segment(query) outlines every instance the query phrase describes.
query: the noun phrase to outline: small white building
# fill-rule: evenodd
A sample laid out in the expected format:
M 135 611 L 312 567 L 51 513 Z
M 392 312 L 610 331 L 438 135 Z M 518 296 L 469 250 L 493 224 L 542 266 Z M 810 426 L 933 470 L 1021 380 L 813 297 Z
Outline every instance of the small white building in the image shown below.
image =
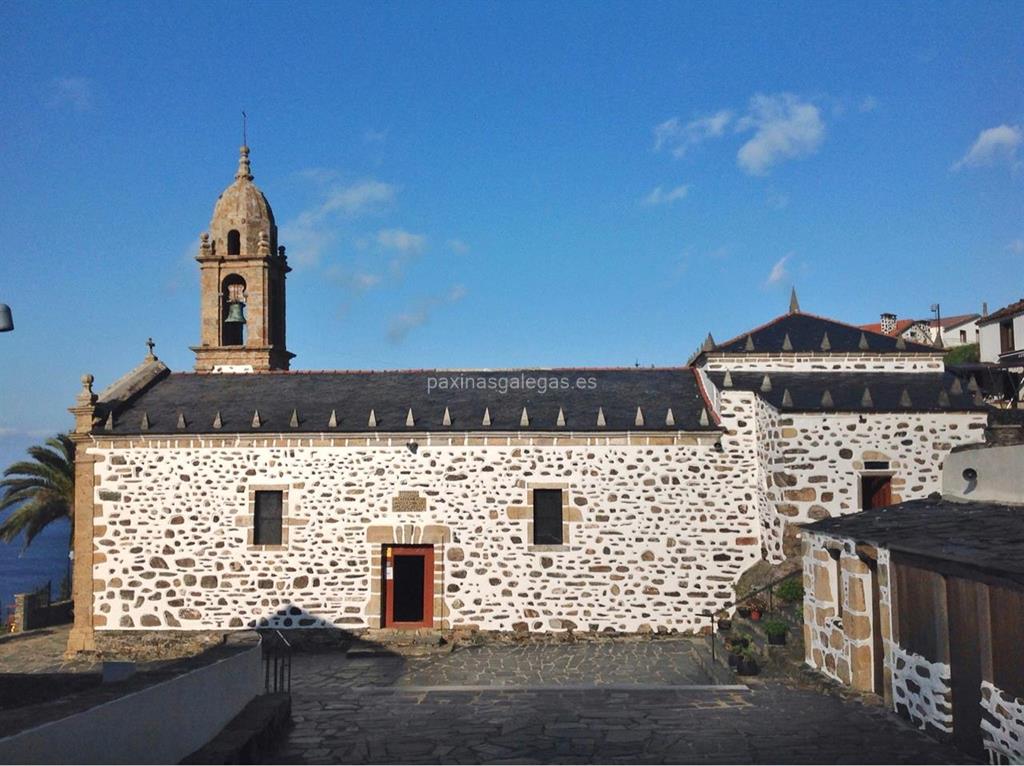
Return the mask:
M 1024 365 L 1024 298 L 978 320 L 980 339 L 980 362 Z

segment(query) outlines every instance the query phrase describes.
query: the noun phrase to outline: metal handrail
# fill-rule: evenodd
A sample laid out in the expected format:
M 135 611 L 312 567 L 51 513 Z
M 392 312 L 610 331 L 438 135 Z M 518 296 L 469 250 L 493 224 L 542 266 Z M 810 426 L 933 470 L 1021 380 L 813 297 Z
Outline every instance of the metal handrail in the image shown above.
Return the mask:
M 290 643 L 279 630 L 274 630 L 278 640 L 274 642 L 263 642 L 263 658 L 265 670 L 265 693 L 271 693 L 285 692 L 290 694 L 291 688 L 292 662 L 293 649 Z

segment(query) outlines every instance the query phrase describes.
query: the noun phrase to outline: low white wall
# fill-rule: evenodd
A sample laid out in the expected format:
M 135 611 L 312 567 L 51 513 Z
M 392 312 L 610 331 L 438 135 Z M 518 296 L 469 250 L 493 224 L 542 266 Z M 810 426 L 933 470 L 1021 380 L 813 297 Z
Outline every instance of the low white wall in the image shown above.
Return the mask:
M 41 764 L 70 763 L 85 764 L 175 764 L 208 742 L 251 700 L 264 690 L 260 646 L 249 650 L 63 719 L 56 720 L 0 740 L 0 764 Z

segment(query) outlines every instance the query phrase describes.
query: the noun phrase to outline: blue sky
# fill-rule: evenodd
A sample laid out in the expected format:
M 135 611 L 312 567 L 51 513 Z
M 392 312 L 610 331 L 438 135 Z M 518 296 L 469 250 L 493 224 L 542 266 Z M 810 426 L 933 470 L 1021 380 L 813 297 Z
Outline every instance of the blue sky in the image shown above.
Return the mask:
M 197 243 L 218 194 L 234 177 L 243 107 L 248 113 L 254 175 L 273 206 L 294 270 L 288 281 L 288 336 L 298 369 L 679 364 L 710 330 L 720 340 L 781 313 L 795 284 L 804 309 L 851 322 L 876 321 L 881 310 L 922 317 L 937 300 L 947 315 L 1003 305 L 1024 295 L 1024 3 L 713 4 L 517 3 L 501 4 L 5 4 L 0 11 L 0 300 L 13 306 L 17 331 L 0 336 L 0 448 L 8 453 L 71 422 L 66 411 L 86 371 L 103 387 L 143 358 L 147 335 L 172 369 L 189 370 L 198 333 Z

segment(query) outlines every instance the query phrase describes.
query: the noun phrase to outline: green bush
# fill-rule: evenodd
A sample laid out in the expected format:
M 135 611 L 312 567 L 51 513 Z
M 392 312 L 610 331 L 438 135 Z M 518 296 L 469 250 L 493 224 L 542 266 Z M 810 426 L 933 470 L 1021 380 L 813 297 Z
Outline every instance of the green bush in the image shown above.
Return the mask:
M 773 619 L 765 622 L 763 626 L 767 635 L 777 637 L 785 635 L 788 631 L 788 627 L 787 623 L 781 620 Z
M 787 580 L 777 586 L 776 593 L 781 600 L 792 603 L 802 601 L 804 597 L 804 589 L 801 581 L 795 578 Z
M 947 365 L 954 365 L 976 363 L 980 361 L 980 353 L 979 344 L 968 344 L 950 349 L 945 355 L 944 360 Z

